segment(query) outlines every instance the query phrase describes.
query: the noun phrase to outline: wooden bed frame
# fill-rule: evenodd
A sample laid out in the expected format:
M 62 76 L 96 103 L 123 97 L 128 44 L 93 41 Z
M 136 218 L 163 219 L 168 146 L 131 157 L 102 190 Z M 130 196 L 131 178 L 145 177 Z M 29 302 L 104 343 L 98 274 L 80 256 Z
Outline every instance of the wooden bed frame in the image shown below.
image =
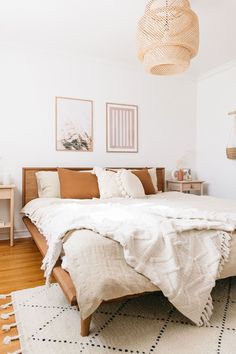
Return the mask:
M 39 171 L 57 171 L 57 168 L 23 168 L 22 185 L 22 202 L 23 206 L 32 200 L 38 197 L 38 193 L 36 177 L 35 173 Z M 66 271 L 62 269 L 60 260 L 58 261 L 53 270 L 53 275 L 54 277 L 61 287 L 70 304 L 73 306 L 78 305 L 76 297 L 76 290 L 71 279 L 70 275 Z M 48 248 L 45 237 L 41 234 L 35 225 L 31 222 L 29 218 L 23 216 L 23 221 L 33 238 L 39 250 L 44 257 Z M 156 171 L 157 174 L 158 188 L 159 191 L 165 191 L 165 168 L 157 168 Z M 81 336 L 88 336 L 89 334 L 90 324 L 92 316 L 84 320 L 81 319 Z M 141 293 L 130 296 L 119 298 L 114 299 L 107 302 L 120 301 L 124 299 L 143 295 L 145 293 Z M 92 170 L 92 168 L 67 168 L 75 171 Z M 126 168 L 127 169 L 138 169 L 140 170 L 144 168 Z M 112 167 L 111 169 L 121 169 Z

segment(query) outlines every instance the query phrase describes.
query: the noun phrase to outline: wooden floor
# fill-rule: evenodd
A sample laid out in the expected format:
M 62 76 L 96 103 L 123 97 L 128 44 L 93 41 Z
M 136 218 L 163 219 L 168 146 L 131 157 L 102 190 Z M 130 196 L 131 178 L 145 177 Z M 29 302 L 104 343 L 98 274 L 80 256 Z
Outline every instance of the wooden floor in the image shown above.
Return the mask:
M 40 269 L 42 261 L 42 257 L 34 243 L 34 241 L 30 238 L 15 240 L 15 247 L 10 247 L 8 241 L 0 241 L 0 294 L 10 293 L 17 290 L 39 286 L 44 284 L 43 272 Z M 2 342 L 4 337 L 7 335 L 15 336 L 17 333 L 16 329 L 11 329 L 11 331 L 7 333 L 3 333 L 1 329 L 2 325 L 5 324 L 15 322 L 14 316 L 9 320 L 0 320 L 0 353 L 5 354 L 19 349 L 19 343 L 16 341 L 9 345 L 4 345 Z M 0 305 L 9 302 L 9 297 L 8 300 L 0 300 Z M 10 312 L 12 308 L 5 310 L 0 310 L 1 314 L 5 312 Z

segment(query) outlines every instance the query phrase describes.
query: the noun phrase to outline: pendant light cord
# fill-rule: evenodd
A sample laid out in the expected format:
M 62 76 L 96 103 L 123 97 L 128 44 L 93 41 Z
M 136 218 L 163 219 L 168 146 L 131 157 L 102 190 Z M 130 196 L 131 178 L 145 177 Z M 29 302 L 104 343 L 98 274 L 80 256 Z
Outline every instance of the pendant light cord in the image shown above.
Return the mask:
M 235 113 L 232 118 L 233 118 L 234 122 L 233 121 L 233 126 L 232 126 L 228 142 L 228 147 L 236 147 L 236 113 Z

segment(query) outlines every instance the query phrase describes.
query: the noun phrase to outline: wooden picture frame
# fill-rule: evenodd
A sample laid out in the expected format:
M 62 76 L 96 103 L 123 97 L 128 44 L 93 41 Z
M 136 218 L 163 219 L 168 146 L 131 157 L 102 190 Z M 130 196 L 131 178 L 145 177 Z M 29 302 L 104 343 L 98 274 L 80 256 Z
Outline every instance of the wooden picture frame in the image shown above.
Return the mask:
M 57 96 L 55 99 L 55 110 L 56 132 L 56 150 L 59 151 L 93 152 L 93 101 L 83 99 Z
M 138 106 L 136 105 L 123 104 L 111 103 L 106 103 L 106 152 L 131 153 L 138 153 Z

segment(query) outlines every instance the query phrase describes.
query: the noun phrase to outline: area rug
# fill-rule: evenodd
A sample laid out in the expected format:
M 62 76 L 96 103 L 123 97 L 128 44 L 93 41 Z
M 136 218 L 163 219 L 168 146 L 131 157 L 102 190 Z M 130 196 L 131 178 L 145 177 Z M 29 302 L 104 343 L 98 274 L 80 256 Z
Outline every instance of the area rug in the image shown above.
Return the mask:
M 12 297 L 18 325 L 18 331 L 21 336 L 20 340 L 23 354 L 96 354 L 123 353 L 152 354 L 156 353 L 165 354 L 236 354 L 236 277 L 225 280 L 218 281 L 217 285 L 213 292 L 214 312 L 210 327 L 198 328 L 176 310 L 161 293 L 152 294 L 137 298 L 127 300 L 119 303 L 105 304 L 98 309 L 93 317 L 90 337 L 80 337 L 80 317 L 77 308 L 69 306 L 59 286 L 55 283 L 49 288 L 44 286 L 15 292 Z

